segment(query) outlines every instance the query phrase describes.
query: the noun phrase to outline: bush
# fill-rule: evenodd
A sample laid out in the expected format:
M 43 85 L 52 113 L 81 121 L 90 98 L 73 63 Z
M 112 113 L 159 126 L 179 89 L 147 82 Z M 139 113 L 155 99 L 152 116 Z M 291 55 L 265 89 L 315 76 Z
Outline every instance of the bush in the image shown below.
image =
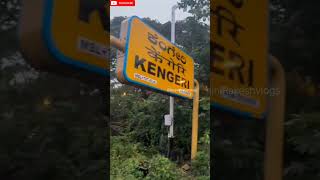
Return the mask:
M 134 179 L 165 180 L 184 179 L 188 179 L 183 176 L 181 171 L 177 168 L 175 164 L 168 159 L 164 157 L 159 154 L 155 154 L 152 152 L 147 151 L 139 144 L 131 142 L 129 136 L 112 136 L 111 139 L 111 168 L 110 172 L 111 176 L 111 179 L 120 180 Z
M 202 150 L 198 152 L 195 159 L 192 162 L 192 167 L 191 171 L 192 175 L 197 177 L 197 179 L 210 179 L 210 139 L 209 132 L 206 132 L 203 137 L 200 138 L 200 143 L 199 149 L 201 149 Z

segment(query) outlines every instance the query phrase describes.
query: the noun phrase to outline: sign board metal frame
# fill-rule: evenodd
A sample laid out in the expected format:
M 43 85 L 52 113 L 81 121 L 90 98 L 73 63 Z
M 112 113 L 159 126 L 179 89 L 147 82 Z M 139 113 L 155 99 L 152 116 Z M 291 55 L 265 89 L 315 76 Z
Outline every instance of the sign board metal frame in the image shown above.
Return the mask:
M 121 28 L 120 39 L 126 41 L 125 49 L 125 53 L 118 53 L 117 68 L 117 76 L 119 81 L 126 84 L 131 84 L 138 87 L 150 89 L 154 91 L 177 97 L 184 98 L 192 99 L 194 92 L 194 60 L 188 55 L 183 51 L 175 45 L 173 44 L 166 38 L 151 27 L 143 22 L 138 16 L 133 16 L 126 20 L 122 22 Z M 166 91 L 163 84 L 161 88 L 156 86 L 150 85 L 152 83 L 142 82 L 131 77 L 133 72 L 128 76 L 128 61 L 132 66 L 133 59 L 133 55 L 136 51 L 133 49 L 139 47 L 129 47 L 132 46 L 132 32 L 133 28 L 138 28 L 133 26 L 133 23 L 138 23 L 141 29 L 146 29 L 151 32 L 156 34 L 159 38 L 159 42 L 161 40 L 165 41 L 165 44 L 168 44 L 174 47 L 176 51 L 174 51 L 182 54 L 186 59 L 186 64 L 188 64 L 188 68 L 186 68 L 189 74 L 187 74 L 189 79 L 184 80 L 189 82 L 189 88 L 185 88 L 186 90 L 183 89 L 183 86 L 181 89 L 177 89 L 177 84 L 175 79 L 175 87 L 171 86 L 164 86 L 168 89 L 175 89 L 179 90 L 177 92 Z M 183 95 L 180 90 L 189 91 L 189 95 Z M 145 34 L 140 32 L 142 31 L 137 31 L 135 35 L 139 34 Z M 158 69 L 159 68 L 159 64 L 157 64 Z M 146 57 L 141 57 L 144 58 Z

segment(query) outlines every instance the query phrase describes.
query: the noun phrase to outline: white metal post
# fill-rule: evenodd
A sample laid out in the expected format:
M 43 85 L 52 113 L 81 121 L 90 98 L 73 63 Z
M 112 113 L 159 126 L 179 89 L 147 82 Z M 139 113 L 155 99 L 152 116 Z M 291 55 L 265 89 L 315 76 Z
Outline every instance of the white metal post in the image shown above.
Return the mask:
M 174 98 L 170 96 L 170 110 L 169 108 L 170 115 L 172 119 L 172 123 L 169 130 L 168 137 L 169 138 L 173 138 L 174 136 L 173 132 L 174 128 Z M 171 41 L 174 45 L 175 41 L 175 11 L 178 7 L 179 6 L 175 5 L 172 7 L 171 18 Z

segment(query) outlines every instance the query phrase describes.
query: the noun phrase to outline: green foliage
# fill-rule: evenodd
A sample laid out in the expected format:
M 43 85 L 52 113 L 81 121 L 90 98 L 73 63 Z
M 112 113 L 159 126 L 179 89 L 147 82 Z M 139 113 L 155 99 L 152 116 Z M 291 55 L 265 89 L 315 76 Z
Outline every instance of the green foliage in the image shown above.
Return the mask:
M 153 180 L 170 180 L 181 179 L 182 175 L 178 172 L 181 171 L 168 159 L 160 155 L 156 155 L 155 157 L 154 155 L 150 161 L 150 166 L 149 164 L 150 170 L 150 171 L 146 179 Z
M 196 156 L 196 157 L 192 162 L 191 166 L 192 170 L 191 172 L 193 176 L 197 177 L 197 179 L 210 179 L 210 139 L 209 132 L 206 132 L 203 137 L 200 138 L 199 145 L 200 143 L 199 151 Z
M 113 131 L 111 138 L 112 142 L 111 147 L 111 170 L 113 179 L 140 179 L 143 177 L 146 179 L 180 179 L 181 174 L 180 171 L 173 162 L 158 153 L 167 153 L 167 129 L 163 125 L 163 116 L 168 110 L 168 97 L 147 91 L 125 86 L 120 87 L 111 89 L 111 106 L 114 107 L 114 111 L 111 111 L 111 127 Z M 175 159 L 182 163 L 190 158 L 191 110 L 190 101 L 176 99 L 175 114 L 175 132 L 177 135 L 174 140 L 174 145 L 171 151 L 177 156 Z M 201 179 L 208 179 L 209 175 L 209 129 L 210 115 L 209 113 L 210 105 L 208 96 L 200 99 L 199 117 L 200 127 L 200 141 L 199 150 L 202 150 L 196 160 L 191 175 Z M 142 169 L 147 169 L 148 174 L 144 175 L 141 173 Z
M 163 95 L 139 90 L 129 87 L 124 86 L 120 88 L 111 89 L 111 105 L 114 109 L 111 113 L 111 124 L 112 134 L 129 134 L 136 141 L 141 143 L 145 146 L 152 148 L 154 147 L 161 152 L 166 153 L 167 141 L 167 129 L 163 123 L 163 115 L 168 113 L 168 97 Z M 192 109 L 190 101 L 182 100 L 177 99 L 175 109 L 175 132 L 178 136 L 174 140 L 174 147 L 173 151 L 175 155 L 175 160 L 182 161 L 189 158 L 191 142 L 190 143 L 191 135 L 191 121 Z M 199 132 L 200 137 L 208 130 L 210 121 L 209 106 L 210 106 L 208 97 L 204 97 L 200 99 L 199 118 Z
M 320 2 L 313 0 L 306 2 L 291 0 L 292 1 L 285 0 L 281 1 L 277 0 L 273 0 L 271 8 L 271 27 L 270 25 L 271 33 L 271 53 L 280 59 L 280 60 L 285 67 L 286 71 L 290 72 L 296 70 L 303 74 L 305 76 L 310 76 L 319 83 L 319 74 L 318 68 L 320 64 L 317 58 L 319 55 L 319 47 L 318 45 L 320 24 L 318 16 L 320 15 L 317 6 Z
M 0 58 L 12 55 L 14 52 L 18 50 L 18 45 L 17 47 L 18 41 L 17 32 L 17 21 L 19 17 L 20 9 L 20 1 L 14 0 L 2 0 L 0 4 L 0 37 L 1 41 L 0 46 Z
M 59 87 L 65 91 L 65 87 L 60 86 L 58 82 L 67 81 L 66 79 L 59 79 L 51 83 L 56 83 L 56 93 L 52 95 L 50 87 L 41 89 L 41 93 L 33 93 L 36 91 L 40 92 L 39 88 L 46 84 L 45 77 L 44 81 L 38 80 L 23 88 L 25 92 L 21 93 L 16 87 L 9 87 L 8 91 L 1 94 L 1 102 L 7 105 L 0 110 L 1 121 L 0 122 L 1 129 L 0 138 L 2 145 L 0 149 L 1 158 L 1 177 L 8 179 L 13 178 L 33 177 L 33 179 L 47 179 L 46 177 L 61 179 L 68 179 L 102 178 L 105 176 L 104 171 L 106 164 L 105 154 L 106 146 L 105 147 L 106 130 L 104 126 L 105 118 L 101 112 L 99 114 L 100 104 L 87 108 L 86 103 L 95 104 L 99 101 L 99 97 L 88 97 L 80 96 L 68 97 L 68 93 L 58 95 L 58 91 Z M 50 101 L 50 105 L 43 102 Z M 74 83 L 72 80 L 68 83 Z M 86 112 L 81 114 L 78 112 Z
M 126 136 L 113 136 L 111 146 L 111 179 L 119 180 L 134 179 L 139 179 L 162 180 L 171 180 L 180 179 L 184 177 L 182 173 L 173 162 L 166 158 L 154 152 L 144 148 L 138 143 L 132 143 L 130 137 Z
M 18 84 L 10 85 L 13 75 L 22 69 L 30 72 L 29 67 L 22 66 L 17 69 L 13 67 L 3 69 L 0 81 L 3 85 L 0 89 L 1 92 L 0 97 L 1 103 L 5 104 L 0 110 L 0 139 L 2 143 L 0 150 L 1 167 L 0 176 L 6 179 L 19 179 L 29 177 L 33 179 L 75 179 L 102 178 L 105 176 L 104 171 L 107 162 L 105 158 L 106 146 L 106 133 L 105 122 L 106 118 L 101 110 L 104 105 L 99 103 L 101 99 L 100 95 L 89 95 L 90 91 L 95 90 L 83 85 L 82 89 L 78 81 L 73 80 L 40 73 L 38 78 Z M 87 95 L 80 95 L 78 91 L 83 91 Z M 61 82 L 65 82 L 66 86 L 61 86 Z M 54 86 L 55 92 L 51 91 Z M 90 108 L 86 104 L 91 104 Z M 84 88 L 88 88 L 87 92 Z
M 314 155 L 320 152 L 320 144 L 316 142 L 320 141 L 320 131 L 317 129 L 320 128 L 320 114 L 318 113 L 313 113 L 311 114 L 304 114 L 294 115 L 293 118 L 286 122 L 287 130 L 287 132 L 292 135 L 287 139 L 290 144 L 294 145 L 296 151 L 302 154 Z M 306 132 L 305 133 L 305 129 L 313 129 L 314 127 L 314 130 Z
M 319 48 L 318 44 L 319 34 L 319 11 L 316 5 L 320 2 L 314 1 L 305 2 L 294 0 L 290 1 L 286 0 L 282 1 L 276 0 L 272 0 L 273 7 L 271 11 L 271 52 L 280 59 L 287 72 L 287 107 L 285 133 L 285 179 L 295 180 L 302 179 L 308 179 L 312 180 L 319 179 L 320 175 L 319 152 L 319 124 L 320 120 L 319 109 L 320 109 L 319 102 L 320 98 L 319 93 L 319 62 L 317 58 L 319 55 Z
M 184 11 L 187 11 L 192 14 L 199 20 L 203 19 L 202 20 L 204 21 L 208 19 L 210 15 L 210 1 L 208 0 L 181 0 L 179 4 L 179 7 L 184 9 Z
M 140 154 L 139 155 L 138 148 L 138 144 L 133 144 L 128 141 L 127 137 L 112 137 L 111 140 L 111 148 L 110 165 L 111 163 L 110 173 L 111 179 L 125 179 L 142 178 L 143 176 L 143 172 L 138 169 L 140 164 L 140 160 L 141 161 L 146 158 Z
M 286 179 L 299 180 L 297 179 L 307 178 L 313 180 L 319 179 L 320 166 L 318 161 L 320 158 L 320 147 L 319 143 L 320 137 L 320 115 L 317 111 L 317 113 L 311 113 L 305 114 L 305 113 L 294 115 L 286 122 L 286 133 L 288 138 L 286 138 L 286 159 L 289 159 L 286 163 L 286 167 L 285 171 Z

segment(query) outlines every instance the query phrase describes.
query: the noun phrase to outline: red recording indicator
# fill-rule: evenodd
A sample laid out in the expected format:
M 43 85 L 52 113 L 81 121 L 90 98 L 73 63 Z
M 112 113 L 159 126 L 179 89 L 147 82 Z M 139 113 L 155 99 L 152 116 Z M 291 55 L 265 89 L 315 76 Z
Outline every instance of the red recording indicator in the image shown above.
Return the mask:
M 111 0 L 110 2 L 110 6 L 135 6 L 135 0 Z

